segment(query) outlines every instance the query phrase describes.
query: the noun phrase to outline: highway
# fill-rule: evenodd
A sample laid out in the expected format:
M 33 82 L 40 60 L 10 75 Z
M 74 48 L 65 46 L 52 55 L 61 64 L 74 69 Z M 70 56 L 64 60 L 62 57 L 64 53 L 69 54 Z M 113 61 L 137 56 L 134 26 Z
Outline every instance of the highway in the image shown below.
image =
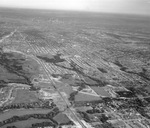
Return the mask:
M 46 75 L 47 75 L 47 78 L 51 81 L 52 81 L 51 87 L 52 85 L 55 89 L 55 92 L 56 90 L 61 97 L 67 106 L 67 107 L 72 115 L 73 115 L 78 122 L 81 126 L 82 128 L 86 128 L 86 127 L 77 116 L 71 109 L 69 104 L 68 103 L 59 90 L 59 88 L 58 90 L 56 86 L 55 85 L 55 81 L 52 79 L 48 69 L 46 68 L 48 68 L 46 64 L 40 60 L 38 60 L 38 63 L 42 66 L 44 70 Z M 35 48 L 33 48 L 33 45 L 32 47 L 30 43 L 27 43 L 30 47 L 36 54 L 37 50 L 36 52 Z

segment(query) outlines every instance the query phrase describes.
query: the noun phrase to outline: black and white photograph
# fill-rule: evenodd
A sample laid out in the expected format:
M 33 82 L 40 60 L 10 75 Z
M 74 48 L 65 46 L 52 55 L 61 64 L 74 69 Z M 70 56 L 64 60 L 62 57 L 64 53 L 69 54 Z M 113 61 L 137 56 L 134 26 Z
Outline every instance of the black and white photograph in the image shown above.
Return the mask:
M 150 128 L 150 0 L 0 0 L 0 128 Z

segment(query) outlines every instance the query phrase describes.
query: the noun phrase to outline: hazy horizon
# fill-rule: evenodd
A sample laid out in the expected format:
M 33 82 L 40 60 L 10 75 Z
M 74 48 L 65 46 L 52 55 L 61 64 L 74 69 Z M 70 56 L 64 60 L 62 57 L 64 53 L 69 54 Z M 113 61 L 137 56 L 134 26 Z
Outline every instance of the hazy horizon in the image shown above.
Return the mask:
M 146 15 L 150 15 L 150 0 L 31 0 L 33 1 L 27 0 L 0 0 L 0 7 L 21 8 L 39 9 L 43 9 L 60 10 L 67 10 L 80 11 L 95 12 L 114 13 L 133 14 Z

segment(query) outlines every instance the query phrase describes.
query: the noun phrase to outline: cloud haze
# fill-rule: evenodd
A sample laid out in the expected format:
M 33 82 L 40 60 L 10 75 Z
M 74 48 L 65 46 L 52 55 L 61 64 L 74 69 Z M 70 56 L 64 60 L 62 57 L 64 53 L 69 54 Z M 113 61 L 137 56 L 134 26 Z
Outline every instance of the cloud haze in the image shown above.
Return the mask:
M 50 9 L 57 9 L 70 10 L 89 11 L 107 12 L 118 13 L 126 13 L 137 14 L 141 14 L 150 15 L 150 0 L 0 0 L 0 6 L 13 7 L 27 8 L 31 8 Z

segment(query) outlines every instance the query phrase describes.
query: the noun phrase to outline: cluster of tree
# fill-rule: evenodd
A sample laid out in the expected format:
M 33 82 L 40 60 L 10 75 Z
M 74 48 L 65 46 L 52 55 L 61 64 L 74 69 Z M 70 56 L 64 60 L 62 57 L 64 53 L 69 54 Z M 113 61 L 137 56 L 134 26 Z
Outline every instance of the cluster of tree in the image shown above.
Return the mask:
M 15 126 L 7 126 L 7 128 L 18 128 Z
M 46 114 L 31 114 L 20 116 L 14 116 L 10 118 L 0 122 L 0 127 L 4 126 L 4 125 L 16 122 L 21 121 L 27 120 L 31 118 L 40 119 L 47 119 L 51 120 L 54 124 L 58 124 L 54 119 L 53 121 L 53 117 L 54 117 L 59 113 L 59 109 L 58 108 L 54 108 L 53 111 L 50 112 Z
M 39 102 L 25 103 L 21 103 L 13 104 L 1 107 L 0 106 L 0 110 L 1 112 L 9 109 L 18 109 L 22 108 L 26 109 L 35 108 L 44 108 L 51 109 L 57 106 L 52 102 L 53 103 L 49 104 L 49 101 L 45 101 L 47 102 Z
M 89 114 L 102 113 L 105 111 L 102 109 L 94 109 L 96 108 L 89 110 L 85 111 Z
M 32 124 L 32 127 L 30 128 L 35 128 L 44 127 L 42 128 L 50 126 L 54 128 L 56 127 L 56 124 L 55 124 L 51 122 L 41 122 L 43 123 L 38 123 Z

